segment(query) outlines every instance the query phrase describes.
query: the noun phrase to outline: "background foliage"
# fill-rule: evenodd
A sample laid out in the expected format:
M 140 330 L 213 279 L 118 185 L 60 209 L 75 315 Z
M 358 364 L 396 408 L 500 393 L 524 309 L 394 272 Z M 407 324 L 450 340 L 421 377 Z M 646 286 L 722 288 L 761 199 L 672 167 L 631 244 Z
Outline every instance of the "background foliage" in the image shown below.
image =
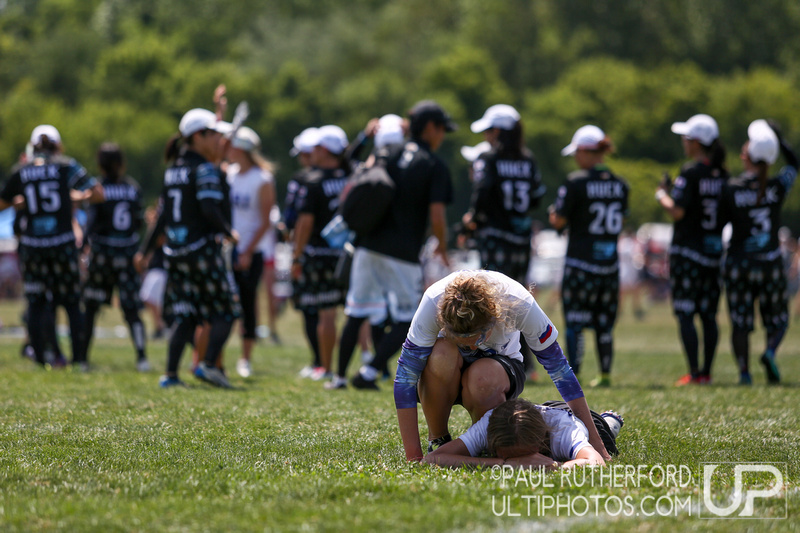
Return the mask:
M 618 147 L 612 165 L 633 187 L 632 224 L 663 219 L 651 195 L 662 170 L 676 172 L 683 158 L 680 145 L 668 125 L 702 111 L 718 119 L 732 172 L 742 169 L 737 158 L 749 121 L 768 116 L 779 120 L 793 143 L 800 144 L 800 58 L 800 4 L 789 0 L 653 0 L 645 3 L 604 0 L 510 0 L 489 3 L 482 0 L 396 1 L 360 0 L 172 0 L 0 0 L 0 168 L 8 170 L 22 150 L 34 125 L 51 122 L 61 130 L 67 151 L 93 170 L 95 148 L 104 140 L 116 140 L 127 151 L 130 173 L 140 180 L 150 198 L 157 196 L 162 169 L 161 150 L 183 112 L 194 106 L 210 107 L 214 86 L 226 82 L 231 105 L 247 99 L 253 111 L 249 124 L 261 134 L 267 154 L 281 165 L 278 176 L 280 190 L 295 167 L 288 155 L 292 137 L 306 126 L 339 123 L 352 138 L 371 116 L 404 111 L 421 98 L 437 98 L 463 126 L 442 149 L 458 185 L 457 203 L 449 212 L 455 220 L 465 208 L 469 193 L 465 163 L 458 154 L 458 147 L 481 140 L 467 128 L 490 105 L 501 101 L 515 106 L 523 113 L 528 143 L 541 162 L 551 198 L 572 163 L 558 154 L 576 128 L 590 122 L 603 127 Z M 795 194 L 787 203 L 785 222 L 800 233 L 800 201 Z

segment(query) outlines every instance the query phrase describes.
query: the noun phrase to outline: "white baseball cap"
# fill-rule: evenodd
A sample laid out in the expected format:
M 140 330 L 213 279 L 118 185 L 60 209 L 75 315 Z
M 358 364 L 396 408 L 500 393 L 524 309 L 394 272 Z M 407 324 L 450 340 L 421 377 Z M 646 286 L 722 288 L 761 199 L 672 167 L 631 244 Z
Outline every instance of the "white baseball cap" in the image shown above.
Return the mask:
M 61 138 L 59 132 L 54 126 L 45 124 L 46 125 L 40 125 L 34 128 L 32 132 L 30 141 L 31 145 L 35 146 L 39 144 L 42 137 L 46 137 L 54 143 L 59 144 L 61 143 Z
M 747 150 L 749 158 L 753 163 L 764 162 L 771 165 L 777 160 L 779 152 L 779 141 L 777 136 L 774 131 L 765 120 L 759 119 L 752 122 L 747 128 L 749 142 Z
M 316 130 L 315 135 L 311 138 L 312 146 L 321 146 L 330 152 L 337 155 L 342 153 L 348 147 L 348 140 L 345 132 L 339 126 L 333 125 L 327 125 L 321 127 Z
M 204 130 L 210 130 L 225 133 L 228 129 L 222 121 L 218 121 L 216 115 L 212 112 L 208 110 L 200 108 L 195 108 L 185 113 L 180 122 L 179 127 L 179 131 L 183 137 L 188 137 L 197 132 Z
M 562 156 L 568 156 L 574 154 L 579 148 L 586 149 L 596 149 L 601 142 L 606 138 L 605 134 L 599 127 L 592 125 L 587 125 L 578 129 L 573 136 L 570 144 L 563 148 L 561 152 Z
M 293 147 L 289 152 L 292 157 L 295 157 L 301 153 L 310 153 L 315 145 L 317 134 L 316 135 L 317 128 L 313 127 L 305 129 L 293 139 Z
M 375 134 L 374 140 L 375 146 L 379 148 L 391 144 L 397 144 L 403 142 L 404 138 L 403 124 L 403 120 L 400 116 L 393 114 L 388 114 L 380 117 L 378 128 Z
M 717 123 L 711 116 L 704 114 L 699 114 L 692 116 L 687 122 L 676 122 L 672 124 L 671 129 L 672 132 L 700 142 L 703 146 L 710 146 L 719 136 L 719 131 Z
M 236 132 L 234 136 L 231 140 L 231 146 L 238 149 L 248 152 L 260 149 L 261 143 L 260 138 L 252 128 L 241 126 Z
M 469 162 L 473 162 L 482 154 L 490 150 L 492 145 L 487 141 L 483 141 L 474 146 L 462 146 L 460 150 L 461 155 L 465 160 Z
M 480 133 L 492 128 L 497 128 L 505 130 L 512 130 L 520 119 L 520 115 L 513 106 L 502 104 L 498 104 L 490 107 L 486 110 L 483 117 L 471 124 L 471 130 L 475 133 Z

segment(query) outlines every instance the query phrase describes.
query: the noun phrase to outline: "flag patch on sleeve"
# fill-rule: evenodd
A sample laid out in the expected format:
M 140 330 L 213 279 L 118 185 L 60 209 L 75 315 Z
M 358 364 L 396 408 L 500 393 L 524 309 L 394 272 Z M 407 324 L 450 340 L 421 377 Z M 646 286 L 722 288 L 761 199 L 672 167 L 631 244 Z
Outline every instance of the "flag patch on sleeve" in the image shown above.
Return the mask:
M 539 342 L 543 343 L 549 339 L 551 335 L 553 330 L 552 325 L 548 325 L 546 329 L 538 338 Z

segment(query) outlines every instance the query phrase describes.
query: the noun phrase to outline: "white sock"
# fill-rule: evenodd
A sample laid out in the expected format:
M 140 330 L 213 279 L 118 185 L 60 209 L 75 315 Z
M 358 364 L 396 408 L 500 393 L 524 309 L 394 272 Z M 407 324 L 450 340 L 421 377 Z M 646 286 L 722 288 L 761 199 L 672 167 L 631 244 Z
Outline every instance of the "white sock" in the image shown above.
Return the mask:
M 378 376 L 378 370 L 371 366 L 367 365 L 363 365 L 359 371 L 363 378 L 370 381 L 374 381 Z

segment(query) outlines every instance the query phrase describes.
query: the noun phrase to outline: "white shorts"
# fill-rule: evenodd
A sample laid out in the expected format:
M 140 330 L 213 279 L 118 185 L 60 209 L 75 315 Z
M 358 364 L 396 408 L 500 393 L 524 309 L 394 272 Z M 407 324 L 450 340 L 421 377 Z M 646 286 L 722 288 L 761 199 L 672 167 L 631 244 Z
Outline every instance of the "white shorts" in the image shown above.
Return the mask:
M 346 300 L 345 315 L 359 318 L 369 318 L 373 326 L 382 323 L 389 317 L 396 322 L 410 322 L 415 314 L 423 293 L 423 274 L 421 265 L 397 259 L 362 248 L 357 248 L 354 253 L 350 279 L 350 284 Z
M 147 271 L 142 283 L 139 293 L 141 300 L 146 303 L 153 305 L 159 308 L 163 307 L 163 302 L 167 276 L 167 271 L 159 268 L 155 268 Z

